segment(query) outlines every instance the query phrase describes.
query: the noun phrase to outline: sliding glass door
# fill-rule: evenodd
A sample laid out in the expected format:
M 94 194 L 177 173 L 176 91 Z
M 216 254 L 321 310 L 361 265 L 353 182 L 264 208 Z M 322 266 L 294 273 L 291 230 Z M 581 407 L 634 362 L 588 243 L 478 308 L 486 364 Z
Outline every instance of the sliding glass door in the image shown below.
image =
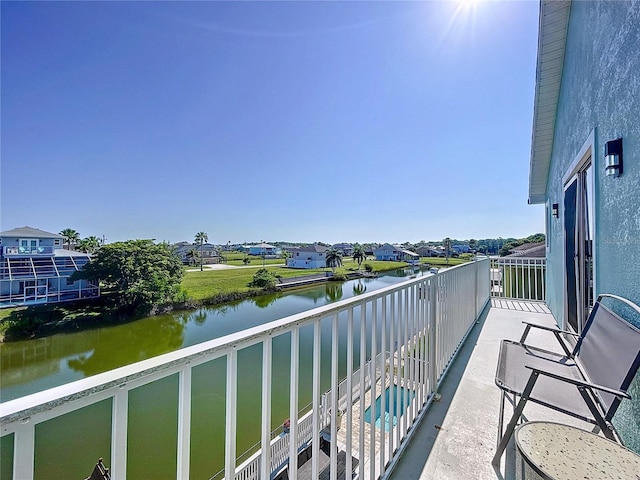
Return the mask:
M 593 169 L 590 157 L 577 172 L 566 182 L 564 190 L 564 216 L 565 280 L 565 318 L 566 326 L 579 333 L 583 328 L 593 304 L 593 277 L 593 240 L 594 236 L 593 199 Z

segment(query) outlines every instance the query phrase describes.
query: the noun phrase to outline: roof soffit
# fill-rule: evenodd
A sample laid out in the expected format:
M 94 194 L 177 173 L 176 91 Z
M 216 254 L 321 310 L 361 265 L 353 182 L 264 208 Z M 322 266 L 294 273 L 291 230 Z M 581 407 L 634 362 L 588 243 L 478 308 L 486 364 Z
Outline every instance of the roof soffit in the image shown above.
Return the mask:
M 567 32 L 571 1 L 565 0 L 542 0 L 540 4 L 539 32 L 534 107 L 534 114 L 532 130 L 532 139 L 529 180 L 529 203 L 544 203 L 551 157 L 553 136 L 557 111 L 557 107 L 561 83 Z

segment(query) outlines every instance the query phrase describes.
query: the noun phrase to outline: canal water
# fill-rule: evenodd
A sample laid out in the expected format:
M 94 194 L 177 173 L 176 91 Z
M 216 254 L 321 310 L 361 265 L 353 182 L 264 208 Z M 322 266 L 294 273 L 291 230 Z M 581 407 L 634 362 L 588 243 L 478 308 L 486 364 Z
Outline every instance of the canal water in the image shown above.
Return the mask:
M 24 341 L 0 344 L 0 400 L 4 402 L 195 344 L 203 342 L 340 300 L 373 291 L 424 273 L 410 268 L 382 274 L 378 277 L 353 280 L 342 283 L 331 282 L 249 299 L 232 304 L 145 318 L 130 323 Z M 128 478 L 175 478 L 176 463 L 178 379 L 176 375 L 131 391 L 129 399 Z M 36 429 L 36 478 L 85 478 L 98 457 L 109 458 L 111 449 L 110 429 L 111 399 L 39 425 Z M 224 439 L 226 360 L 222 358 L 196 367 L 192 372 L 191 478 L 210 478 L 224 466 Z M 238 352 L 238 436 L 236 448 L 238 454 L 250 449 L 259 439 L 260 431 L 262 346 L 256 345 Z M 274 338 L 272 389 L 272 425 L 275 430 L 289 414 L 289 394 L 290 334 Z M 299 409 L 311 403 L 312 327 L 301 329 Z M 322 321 L 322 389 L 329 389 L 330 321 Z M 341 377 L 346 373 L 345 346 L 341 340 Z M 12 442 L 3 437 L 0 446 L 5 454 Z M 354 362 L 359 365 L 358 350 Z

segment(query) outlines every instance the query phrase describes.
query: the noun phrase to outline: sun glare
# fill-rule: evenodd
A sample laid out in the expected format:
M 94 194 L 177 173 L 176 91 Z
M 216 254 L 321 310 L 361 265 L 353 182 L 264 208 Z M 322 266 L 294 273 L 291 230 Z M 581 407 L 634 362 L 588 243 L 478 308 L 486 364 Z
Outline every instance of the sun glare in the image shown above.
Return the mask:
M 458 11 L 467 13 L 470 12 L 474 12 L 476 9 L 481 0 L 454 0 L 458 5 Z
M 474 37 L 475 25 L 480 3 L 484 0 L 450 0 L 451 10 L 451 16 L 444 28 L 443 39 L 454 40 L 460 40 L 462 35 L 468 35 L 472 38 Z

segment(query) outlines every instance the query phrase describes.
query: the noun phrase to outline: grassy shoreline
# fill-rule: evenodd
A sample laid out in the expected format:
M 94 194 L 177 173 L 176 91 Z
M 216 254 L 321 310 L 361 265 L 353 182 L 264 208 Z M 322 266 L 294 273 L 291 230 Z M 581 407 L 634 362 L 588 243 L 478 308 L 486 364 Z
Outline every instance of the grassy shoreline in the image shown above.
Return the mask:
M 56 333 L 74 331 L 86 328 L 95 328 L 106 325 L 129 322 L 148 316 L 116 308 L 108 293 L 98 299 L 57 304 L 50 304 L 0 309 L 0 342 L 40 337 Z M 158 306 L 154 314 L 164 314 L 172 311 L 189 310 L 205 306 L 224 304 L 270 293 L 271 291 L 247 286 L 258 269 L 250 268 L 195 271 L 185 271 L 181 286 L 186 291 L 187 301 Z M 295 269 L 274 265 L 266 265 L 266 268 L 282 278 L 288 278 L 326 272 L 329 269 Z M 397 262 L 369 260 L 362 263 L 362 271 L 365 263 L 369 264 L 375 273 L 396 270 L 407 266 L 406 262 Z M 349 258 L 345 258 L 342 267 L 336 268 L 336 273 L 349 274 L 358 270 L 358 264 Z M 445 258 L 424 258 L 424 262 L 434 266 L 446 266 Z M 449 266 L 465 263 L 466 260 L 450 259 Z

